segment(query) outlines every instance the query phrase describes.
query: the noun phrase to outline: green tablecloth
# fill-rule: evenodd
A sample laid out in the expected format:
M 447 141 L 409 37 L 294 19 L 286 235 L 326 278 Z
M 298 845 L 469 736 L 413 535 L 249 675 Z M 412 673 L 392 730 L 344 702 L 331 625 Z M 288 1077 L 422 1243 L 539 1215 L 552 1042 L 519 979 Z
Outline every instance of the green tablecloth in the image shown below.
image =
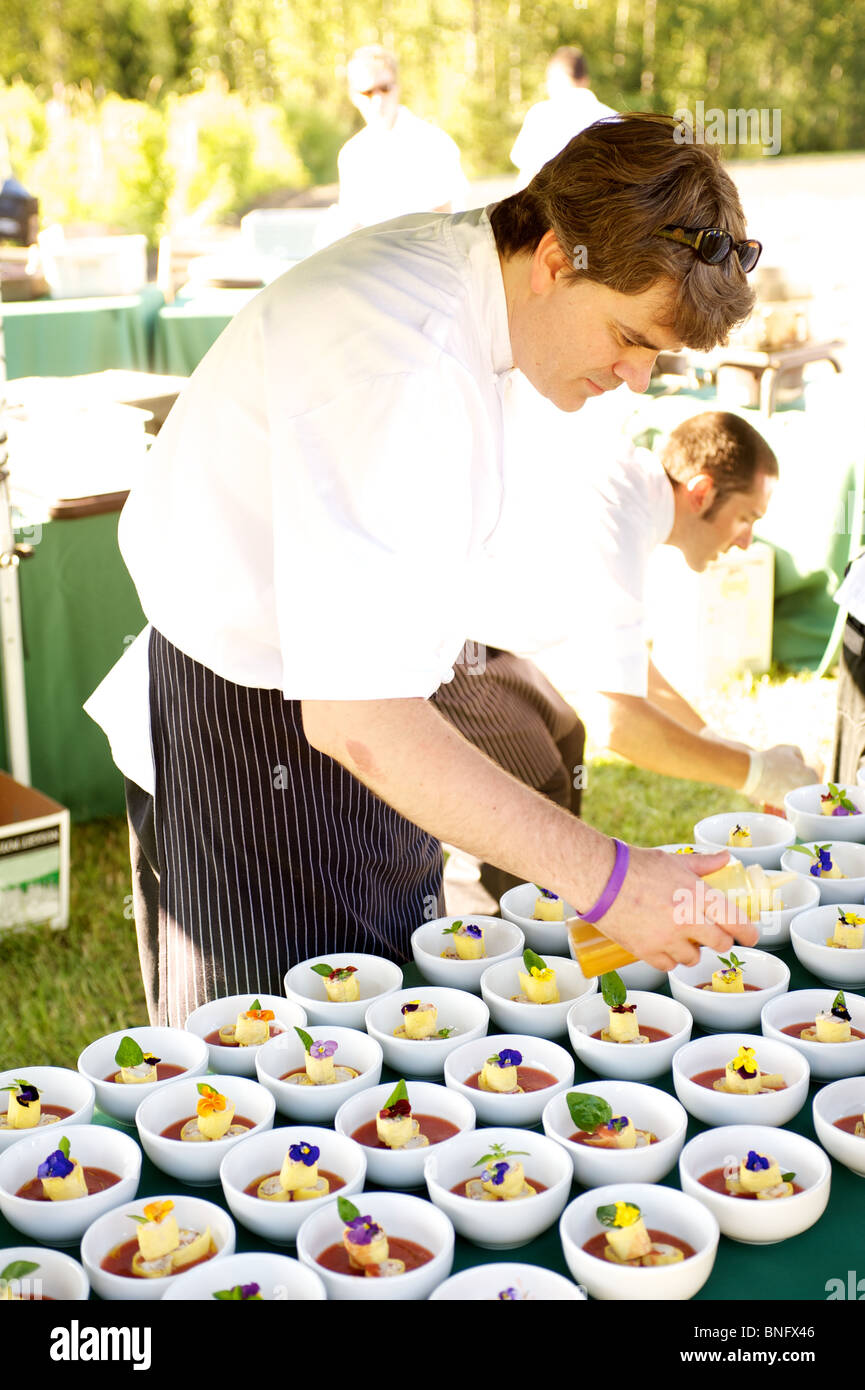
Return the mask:
M 133 296 L 54 300 L 47 299 L 24 303 L 3 303 L 1 308 L 6 349 L 8 378 L 39 376 L 70 376 L 116 368 L 150 370 L 155 315 L 163 302 L 162 293 L 153 285 Z
M 710 1279 L 698 1295 L 697 1300 L 825 1300 L 827 1280 L 847 1277 L 847 1270 L 861 1268 L 861 1235 L 865 1213 L 865 1184 L 833 1159 L 830 1203 L 820 1221 L 807 1232 L 777 1245 L 756 1247 L 742 1245 L 721 1235 L 716 1262 Z M 480 1264 L 507 1261 L 541 1265 L 571 1278 L 562 1252 L 557 1223 L 539 1238 L 516 1250 L 495 1252 L 482 1249 L 457 1236 L 453 1273 Z M 139 1192 L 140 1199 L 181 1190 L 217 1203 L 227 1209 L 220 1187 L 191 1188 L 158 1172 L 145 1156 Z M 238 1251 L 267 1250 L 294 1255 L 294 1247 L 270 1245 L 235 1222 Z M 819 1086 L 812 1084 L 806 1105 L 787 1127 L 815 1142 L 810 1105 Z M 811 988 L 818 983 L 800 965 L 789 948 L 780 954 L 791 968 L 791 989 Z M 0 1248 L 37 1242 L 19 1235 L 0 1215 Z M 671 1073 L 648 1083 L 674 1095 Z M 415 966 L 404 967 L 405 986 L 412 987 L 421 982 Z M 576 1084 L 597 1078 L 576 1062 Z M 708 1127 L 690 1119 L 686 1142 Z M 97 1113 L 96 1122 L 136 1132 Z M 678 1188 L 677 1169 L 664 1180 L 667 1186 Z M 396 1080 L 394 1074 L 384 1069 L 382 1081 Z M 569 1201 L 584 1190 L 574 1183 Z M 295 1123 L 277 1115 L 276 1126 Z M 567 1037 L 556 1040 L 568 1048 Z M 369 1183 L 366 1190 L 376 1190 L 375 1184 Z M 414 1194 L 426 1197 L 425 1188 Z M 68 1250 L 78 1259 L 78 1249 Z M 694 1037 L 702 1035 L 695 1027 Z
M 76 820 L 124 812 L 123 780 L 112 760 L 105 735 L 83 711 L 82 704 L 123 652 L 125 640 L 139 633 L 146 623 L 134 587 L 117 549 L 117 512 L 92 517 L 44 522 L 33 555 L 19 567 L 32 785 L 67 806 Z M 0 722 L 0 766 L 9 767 L 4 727 Z
M 163 307 L 158 313 L 155 329 L 153 362 L 155 371 L 184 376 L 191 374 L 232 318 L 257 293 L 258 289 L 204 289 L 195 294 L 179 295 L 174 304 Z

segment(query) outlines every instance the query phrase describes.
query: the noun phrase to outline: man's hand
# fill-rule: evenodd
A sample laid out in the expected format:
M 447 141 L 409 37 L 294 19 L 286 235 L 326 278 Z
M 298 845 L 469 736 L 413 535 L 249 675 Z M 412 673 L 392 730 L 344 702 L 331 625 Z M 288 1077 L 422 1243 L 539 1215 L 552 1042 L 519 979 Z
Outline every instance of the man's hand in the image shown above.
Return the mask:
M 821 780 L 816 770 L 806 764 L 800 749 L 791 745 L 778 745 L 766 750 L 752 752 L 750 772 L 742 788 L 743 793 L 757 805 L 769 804 L 782 807 L 784 796 L 789 792 L 801 786 L 817 783 Z
M 755 946 L 760 936 L 757 926 L 737 922 L 731 902 L 703 882 L 701 877 L 722 867 L 729 859 L 727 852 L 684 856 L 631 847 L 628 873 L 614 905 L 598 924 L 599 930 L 659 970 L 670 971 L 678 964 L 697 965 L 702 945 L 727 955 L 736 941 L 745 946 Z

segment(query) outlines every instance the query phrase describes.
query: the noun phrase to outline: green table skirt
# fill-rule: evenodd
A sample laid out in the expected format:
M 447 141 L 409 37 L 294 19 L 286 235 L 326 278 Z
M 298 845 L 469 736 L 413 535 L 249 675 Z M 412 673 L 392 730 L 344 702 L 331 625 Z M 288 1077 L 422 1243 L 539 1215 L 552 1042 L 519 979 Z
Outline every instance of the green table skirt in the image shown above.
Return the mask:
M 157 317 L 154 336 L 153 371 L 189 377 L 236 313 L 259 291 L 255 289 L 214 289 L 202 291 L 185 299 L 181 296 L 172 304 L 161 309 Z
M 113 369 L 150 370 L 155 317 L 164 300 L 162 294 L 155 286 L 149 286 L 140 293 L 129 296 L 5 303 L 1 307 L 7 361 L 6 374 L 9 379 L 36 376 L 64 377 Z
M 847 1271 L 861 1267 L 861 1236 L 865 1219 L 865 1183 L 832 1159 L 832 1189 L 829 1204 L 821 1220 L 807 1232 L 774 1246 L 745 1246 L 721 1236 L 714 1270 L 696 1300 L 756 1300 L 826 1300 L 828 1280 L 847 1277 Z M 516 1262 L 541 1265 L 569 1278 L 556 1223 L 539 1238 L 516 1250 L 492 1252 L 457 1237 L 453 1272 L 490 1262 Z M 192 1188 L 158 1171 L 144 1156 L 139 1194 L 142 1203 L 147 1197 L 181 1191 L 216 1203 L 227 1210 L 221 1187 Z M 270 1245 L 235 1222 L 238 1251 L 266 1250 L 295 1255 L 294 1247 Z M 806 1104 L 787 1128 L 815 1141 L 810 1105 L 819 1086 L 812 1084 Z M 811 988 L 819 983 L 801 967 L 790 949 L 780 953 L 791 969 L 791 989 Z M 19 1234 L 0 1216 L 0 1247 L 38 1243 Z M 420 977 L 414 965 L 403 967 L 406 988 L 420 984 Z M 675 1095 L 670 1072 L 649 1084 Z M 575 1085 L 597 1079 L 577 1061 Z M 123 1129 L 134 1137 L 136 1131 L 97 1113 L 96 1122 Z M 708 1128 L 691 1118 L 686 1141 Z M 665 1180 L 665 1185 L 679 1188 L 676 1169 Z M 296 1123 L 277 1114 L 276 1127 Z M 569 1201 L 585 1190 L 574 1183 Z M 74 1065 L 71 1058 L 56 1058 L 58 1065 Z M 381 1081 L 398 1079 L 386 1068 Z M 741 1312 L 738 1321 L 760 1321 Z M 567 1036 L 556 1040 L 569 1049 Z M 418 1189 L 414 1194 L 426 1198 L 426 1189 Z M 78 1259 L 77 1247 L 67 1250 Z M 18 1059 L 10 1059 L 8 1064 L 18 1066 Z M 365 1190 L 378 1190 L 370 1182 Z M 694 1036 L 701 1036 L 701 1030 L 694 1028 Z M 498 1031 L 491 1022 L 490 1033 Z M 801 1321 L 789 1316 L 787 1322 Z M 835 993 L 827 989 L 827 999 Z

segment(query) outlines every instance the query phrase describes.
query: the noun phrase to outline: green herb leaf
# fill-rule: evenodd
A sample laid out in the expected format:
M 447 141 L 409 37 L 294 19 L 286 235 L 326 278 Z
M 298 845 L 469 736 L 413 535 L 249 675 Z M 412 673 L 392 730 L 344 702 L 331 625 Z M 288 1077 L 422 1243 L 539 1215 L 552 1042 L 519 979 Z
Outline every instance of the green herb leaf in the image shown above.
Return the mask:
M 334 968 L 327 964 L 320 963 L 312 966 L 311 968 L 313 972 L 323 977 L 329 977 L 334 973 Z
M 527 1151 L 505 1151 L 500 1143 L 493 1143 L 491 1146 L 491 1151 L 475 1162 L 472 1166 L 479 1166 L 493 1160 L 500 1160 L 515 1156 L 529 1156 Z
M 610 1008 L 618 1007 L 624 1005 L 627 995 L 627 990 L 621 978 L 617 972 L 613 971 L 602 975 L 600 981 L 603 1000 Z
M 398 1100 L 409 1100 L 405 1079 L 401 1079 L 396 1086 L 382 1108 L 387 1109 L 394 1105 Z
M 59 1150 L 68 1161 L 70 1152 L 70 1143 L 67 1137 L 63 1136 L 60 1140 L 58 1147 Z
M 783 1182 L 792 1182 L 795 1177 L 795 1172 L 786 1172 L 781 1174 Z
M 719 955 L 717 960 L 728 970 L 744 970 L 746 964 L 736 956 L 732 951 L 728 959 Z
M 309 1053 L 314 1041 L 314 1039 L 306 1032 L 302 1028 L 295 1026 L 295 1030 L 303 1045 L 306 1052 Z
M 241 1301 L 241 1286 L 236 1284 L 231 1290 L 214 1291 L 212 1297 L 217 1300 L 226 1301 Z
M 544 971 L 547 967 L 545 960 L 536 953 L 527 947 L 523 953 L 523 961 L 529 973 L 534 968 Z
M 149 1218 L 129 1213 L 127 1213 L 128 1218 L 140 1224 L 149 1224 Z
M 214 1094 L 218 1094 L 213 1087 L 205 1083 L 198 1083 L 197 1086 L 198 1093 L 203 1096 L 213 1093 Z
M 621 1116 L 611 1120 L 612 1127 L 616 1133 L 620 1133 L 626 1127 L 627 1117 Z
M 18 1260 L 11 1263 L 4 1268 L 0 1273 L 0 1280 L 10 1281 L 23 1279 L 41 1267 L 36 1263 L 24 1260 Z
M 616 1204 L 600 1206 L 596 1210 L 596 1216 L 600 1223 L 609 1227 L 615 1227 L 616 1223 Z M 639 1217 L 640 1210 L 635 1203 L 628 1202 L 627 1205 L 636 1208 Z
M 804 845 L 794 845 L 790 847 L 792 851 L 805 854 L 816 861 L 819 857 L 816 851 Z
M 608 1102 L 599 1096 L 588 1093 L 571 1092 L 567 1094 L 566 1099 L 572 1121 L 580 1131 L 591 1133 L 601 1125 L 609 1122 L 612 1117 L 612 1110 Z
M 257 997 L 249 1006 L 248 1012 L 256 1011 L 260 1011 L 262 1007 L 259 999 Z
M 115 1063 L 122 1068 L 131 1068 L 141 1064 L 144 1060 L 144 1054 L 138 1043 L 132 1038 L 127 1036 L 122 1039 L 115 1055 Z
M 338 1215 L 343 1222 L 347 1223 L 358 1218 L 361 1214 L 358 1208 L 348 1200 L 342 1197 L 337 1197 Z
M 449 926 L 443 929 L 442 934 L 455 934 L 459 932 L 463 925 L 462 920 L 456 920 Z
M 451 1036 L 456 1030 L 452 1027 L 440 1028 L 435 1035 L 436 1037 L 445 1039 Z

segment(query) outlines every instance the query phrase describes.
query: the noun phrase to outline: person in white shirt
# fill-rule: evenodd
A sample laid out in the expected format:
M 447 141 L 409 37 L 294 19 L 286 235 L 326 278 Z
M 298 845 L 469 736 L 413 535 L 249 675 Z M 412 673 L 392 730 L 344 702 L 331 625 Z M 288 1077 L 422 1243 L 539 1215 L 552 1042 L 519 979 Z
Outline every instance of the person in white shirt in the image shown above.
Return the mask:
M 820 780 L 797 748 L 784 744 L 760 751 L 718 735 L 657 668 L 649 657 L 646 599 L 649 560 L 661 544 L 675 546 L 698 574 L 722 552 L 751 545 L 754 524 L 765 514 L 779 472 L 776 457 L 762 436 L 745 420 L 729 412 L 703 412 L 675 428 L 661 456 L 644 449 L 617 449 L 615 436 L 586 432 L 582 418 L 563 417 L 554 435 L 549 433 L 550 409 L 523 380 L 514 394 L 506 450 L 529 449 L 543 434 L 555 448 L 560 511 L 569 520 L 559 528 L 531 517 L 528 497 L 516 502 L 522 531 L 545 538 L 543 557 L 551 598 L 544 615 L 548 650 L 536 658 L 546 675 L 536 672 L 532 662 L 498 650 L 486 655 L 484 668 L 459 663 L 452 682 L 438 690 L 433 701 L 458 730 L 510 773 L 577 811 L 575 777 L 581 759 L 559 734 L 562 700 L 546 678 L 553 675 L 567 690 L 582 682 L 601 694 L 606 720 L 605 744 L 637 766 L 669 776 L 716 784 L 741 791 L 758 805 L 781 806 L 788 790 Z M 565 476 L 563 447 L 575 453 L 589 445 L 593 467 Z M 484 865 L 481 881 L 495 897 L 515 884 L 511 877 Z M 507 593 L 503 604 L 513 613 L 517 596 Z M 579 542 L 567 530 L 579 516 Z M 556 644 L 550 639 L 557 626 L 562 635 Z
M 338 155 L 339 201 L 323 220 L 318 244 L 332 241 L 353 231 L 414 212 L 459 212 L 468 206 L 469 186 L 463 171 L 459 149 L 453 139 L 436 126 L 418 117 L 401 103 L 397 58 L 381 46 L 371 44 L 355 51 L 346 68 L 350 99 L 365 120 L 365 127 L 346 142 Z
M 543 165 L 561 151 L 568 142 L 596 120 L 617 115 L 614 109 L 600 102 L 590 89 L 587 61 L 579 48 L 565 46 L 557 49 L 550 59 L 546 71 L 548 99 L 529 107 L 510 155 L 511 161 L 519 170 L 518 188 L 525 187 Z
M 504 499 L 502 393 L 515 365 L 559 408 L 570 412 L 619 385 L 645 390 L 658 351 L 712 346 L 749 312 L 754 299 L 740 262 L 746 229 L 736 190 L 711 147 L 676 144 L 672 117 L 633 116 L 587 131 L 523 193 L 483 211 L 412 217 L 360 232 L 299 264 L 256 296 L 231 323 L 180 394 L 120 519 L 120 545 L 150 624 L 87 706 L 106 730 L 127 781 L 132 829 L 151 878 L 136 877 L 136 919 L 151 1016 L 178 1026 L 200 1002 L 228 994 L 279 992 L 286 968 L 309 957 L 364 952 L 408 959 L 412 930 L 441 911 L 441 840 L 558 892 L 617 941 L 661 970 L 698 960 L 698 942 L 722 950 L 757 940 L 752 926 L 722 925 L 723 906 L 701 904 L 694 877 L 722 866 L 724 854 L 682 861 L 607 838 L 505 773 L 457 733 L 428 700 L 452 669 L 468 631 L 487 636 L 478 572 L 495 537 Z M 729 255 L 710 265 L 695 247 L 659 234 L 677 214 L 682 226 L 718 224 L 729 233 Z M 572 265 L 577 229 L 587 248 L 591 277 Z M 597 163 L 615 164 L 618 176 L 598 194 Z

